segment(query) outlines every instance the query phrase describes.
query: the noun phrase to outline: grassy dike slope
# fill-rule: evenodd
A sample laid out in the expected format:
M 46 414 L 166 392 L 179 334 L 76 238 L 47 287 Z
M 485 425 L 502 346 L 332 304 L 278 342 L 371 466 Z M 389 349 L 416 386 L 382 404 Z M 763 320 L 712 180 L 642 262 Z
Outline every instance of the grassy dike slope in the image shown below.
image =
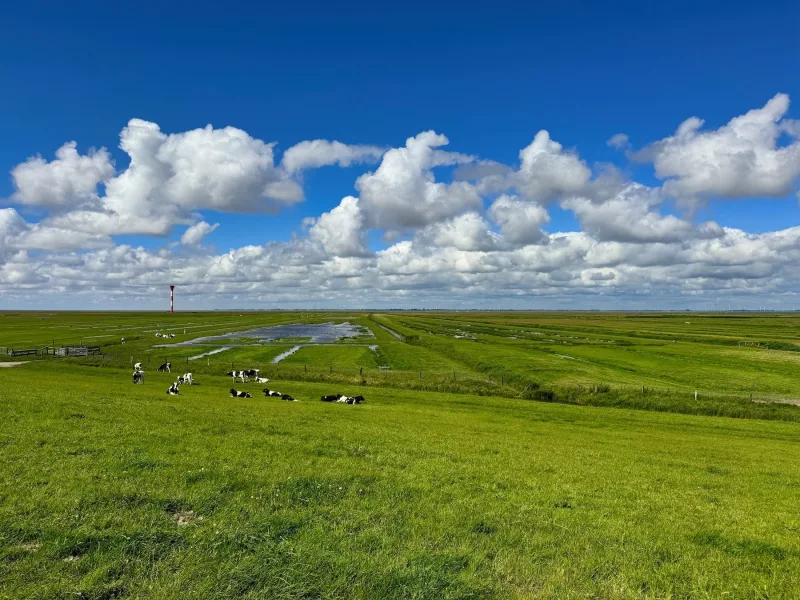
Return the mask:
M 225 377 L 205 377 L 177 398 L 163 394 L 171 377 L 150 372 L 144 386 L 132 386 L 127 372 L 30 364 L 0 371 L 0 598 L 571 598 L 789 598 L 796 594 L 800 571 L 800 428 L 792 423 L 700 417 L 467 396 L 343 386 L 342 393 L 365 391 L 367 404 L 360 406 L 327 405 L 315 400 L 332 385 L 277 381 L 269 385 L 302 400 L 294 404 L 261 397 L 239 401 L 225 396 L 231 382 Z

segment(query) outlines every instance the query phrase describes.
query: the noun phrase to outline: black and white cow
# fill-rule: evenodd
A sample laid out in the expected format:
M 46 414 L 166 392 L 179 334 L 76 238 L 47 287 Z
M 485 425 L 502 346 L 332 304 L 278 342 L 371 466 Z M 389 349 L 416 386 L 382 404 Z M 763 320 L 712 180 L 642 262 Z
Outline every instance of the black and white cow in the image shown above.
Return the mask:
M 168 388 L 167 393 L 169 395 L 179 395 L 179 388 L 180 384 L 176 382 L 175 382 Z
M 242 383 L 245 383 L 249 381 L 249 378 L 246 371 L 241 370 L 239 371 L 230 371 L 226 374 L 232 378 L 235 384 L 237 378 L 241 379 Z
M 133 373 L 133 383 L 136 384 L 142 384 L 144 381 L 144 372 L 140 370 L 135 370 Z
M 164 363 L 158 367 L 158 371 L 160 372 L 164 372 L 171 373 L 171 362 L 166 362 Z
M 156 332 L 155 337 L 160 338 L 162 337 L 162 334 L 161 333 L 157 333 Z
M 181 384 L 191 385 L 193 384 L 193 380 L 192 373 L 188 372 L 190 373 L 186 373 L 183 375 L 178 377 L 177 381 Z
M 231 397 L 240 398 L 252 398 L 251 394 L 249 392 L 243 391 L 238 391 L 232 388 L 231 387 L 230 392 Z
M 138 362 L 133 365 L 135 371 L 142 371 L 142 363 L 140 362 Z
M 171 338 L 175 338 L 176 336 L 176 334 L 169 334 L 167 335 L 166 336 L 166 337 Z
M 126 341 L 124 337 L 122 338 L 121 339 L 121 344 L 123 344 L 124 345 Z
M 244 371 L 245 375 L 249 378 L 258 378 L 260 369 L 248 369 Z
M 266 388 L 262 390 L 266 397 L 279 397 L 284 400 L 291 401 L 295 401 L 295 399 L 289 395 L 276 391 Z
M 260 384 L 267 383 L 270 381 L 268 378 L 262 377 L 256 377 L 255 380 L 256 383 L 262 383 Z
M 365 401 L 363 396 L 358 396 L 352 397 L 344 395 L 339 394 L 335 395 L 321 396 L 321 401 L 326 402 L 337 403 L 356 404 L 360 404 Z

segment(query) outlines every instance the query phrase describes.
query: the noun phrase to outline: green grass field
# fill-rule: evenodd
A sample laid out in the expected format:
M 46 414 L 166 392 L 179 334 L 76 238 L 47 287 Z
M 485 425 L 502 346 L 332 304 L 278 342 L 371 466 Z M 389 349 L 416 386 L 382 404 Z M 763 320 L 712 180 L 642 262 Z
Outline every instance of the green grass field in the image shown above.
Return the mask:
M 796 598 L 800 574 L 800 407 L 785 403 L 800 398 L 796 352 L 799 319 L 791 315 L 668 315 L 489 313 L 337 313 L 59 314 L 9 313 L 0 316 L 0 345 L 14 349 L 98 342 L 105 356 L 84 358 L 1 358 L 31 361 L 0 372 L 0 598 L 270 598 Z M 375 337 L 302 348 L 276 365 L 270 361 L 305 338 L 246 344 L 187 363 L 186 359 L 223 345 L 155 347 L 268 324 L 354 322 L 368 327 Z M 257 395 L 264 385 L 236 383 L 255 397 L 230 399 L 231 380 L 223 375 L 231 366 L 256 367 L 273 379 L 267 386 L 298 398 L 294 404 Z M 367 404 L 356 406 L 321 404 L 318 396 L 330 393 L 364 394 Z M 170 398 L 165 388 L 188 367 L 197 384 Z M 145 385 L 132 386 L 130 361 L 145 362 Z M 155 372 L 164 358 L 174 363 L 172 375 Z M 155 331 L 175 331 L 175 340 L 155 339 Z

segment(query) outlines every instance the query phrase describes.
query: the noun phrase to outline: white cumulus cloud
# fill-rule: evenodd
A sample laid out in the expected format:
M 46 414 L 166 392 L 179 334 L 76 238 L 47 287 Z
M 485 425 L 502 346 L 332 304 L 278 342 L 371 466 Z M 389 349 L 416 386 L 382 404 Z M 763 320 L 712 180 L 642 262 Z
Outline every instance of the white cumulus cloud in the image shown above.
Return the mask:
M 761 108 L 751 110 L 716 130 L 702 131 L 703 120 L 693 117 L 683 122 L 674 135 L 654 143 L 634 155 L 636 159 L 651 161 L 658 177 L 665 180 L 664 189 L 666 193 L 690 202 L 696 197 L 715 196 L 730 198 L 757 197 L 761 196 L 782 197 L 789 195 L 795 188 L 800 171 L 800 144 L 792 122 L 783 119 L 789 107 L 789 97 L 785 94 L 777 94 Z M 787 145 L 779 147 L 778 140 L 783 133 L 795 134 L 795 138 Z
M 481 209 L 482 199 L 473 185 L 458 181 L 451 183 L 436 182 L 432 169 L 438 166 L 452 165 L 473 160 L 469 156 L 437 150 L 450 142 L 446 137 L 430 130 L 407 139 L 405 147 L 391 149 L 386 152 L 377 171 L 360 176 L 356 183 L 367 225 L 374 228 L 395 230 L 409 228 L 418 228 L 472 210 Z
M 204 221 L 201 221 L 189 227 L 182 235 L 180 239 L 182 245 L 199 245 L 207 235 L 211 233 L 219 227 L 219 222 L 212 225 Z
M 92 150 L 86 155 L 80 155 L 77 150 L 77 144 L 73 141 L 65 144 L 56 151 L 56 158 L 49 162 L 40 156 L 32 157 L 12 169 L 11 177 L 16 190 L 11 199 L 19 204 L 41 206 L 53 209 L 62 209 L 97 201 L 97 185 L 110 178 L 114 172 L 114 167 L 109 154 L 104 147 L 96 151 Z
M 347 167 L 355 163 L 373 162 L 378 160 L 385 150 L 376 146 L 364 145 L 348 145 L 337 141 L 319 140 L 303 141 L 291 147 L 285 151 L 281 163 L 286 170 L 291 173 L 305 169 L 314 168 L 337 164 L 343 167 Z

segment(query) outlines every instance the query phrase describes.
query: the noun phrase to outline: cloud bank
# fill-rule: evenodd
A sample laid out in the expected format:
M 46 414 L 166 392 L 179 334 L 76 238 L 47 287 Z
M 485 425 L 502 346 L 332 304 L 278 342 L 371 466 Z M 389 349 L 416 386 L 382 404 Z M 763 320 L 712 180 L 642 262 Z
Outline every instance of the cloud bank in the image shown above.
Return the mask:
M 9 171 L 13 189 L 0 212 L 0 293 L 8 306 L 26 307 L 42 303 L 42 291 L 70 307 L 159 307 L 164 285 L 177 284 L 187 306 L 202 308 L 225 307 L 360 306 L 526 308 L 639 308 L 696 306 L 702 301 L 751 307 L 769 297 L 790 305 L 800 290 L 800 226 L 756 234 L 693 218 L 695 208 L 710 199 L 783 198 L 794 203 L 800 175 L 800 125 L 788 118 L 789 97 L 779 93 L 762 107 L 750 110 L 716 129 L 707 129 L 697 116 L 686 120 L 669 136 L 633 150 L 627 134 L 616 134 L 606 143 L 634 162 L 652 165 L 656 186 L 629 180 L 618 167 L 593 166 L 540 129 L 518 153 L 518 163 L 508 165 L 452 149 L 444 134 L 425 130 L 392 147 L 317 139 L 298 143 L 277 156 L 277 143 L 257 139 L 240 129 L 207 127 L 167 134 L 155 123 L 133 118 L 120 133 L 118 162 L 105 147 L 80 153 L 75 141 L 64 143 L 50 160 L 44 154 L 24 159 Z M 329 208 L 299 225 L 289 241 L 260 240 L 220 253 L 210 241 L 227 227 L 222 214 L 269 215 L 304 201 L 303 172 L 330 166 L 361 168 L 351 190 L 330 198 Z M 568 211 L 579 225 L 578 231 L 552 231 L 552 210 Z M 160 239 L 178 230 L 180 243 L 136 244 L 119 236 Z

